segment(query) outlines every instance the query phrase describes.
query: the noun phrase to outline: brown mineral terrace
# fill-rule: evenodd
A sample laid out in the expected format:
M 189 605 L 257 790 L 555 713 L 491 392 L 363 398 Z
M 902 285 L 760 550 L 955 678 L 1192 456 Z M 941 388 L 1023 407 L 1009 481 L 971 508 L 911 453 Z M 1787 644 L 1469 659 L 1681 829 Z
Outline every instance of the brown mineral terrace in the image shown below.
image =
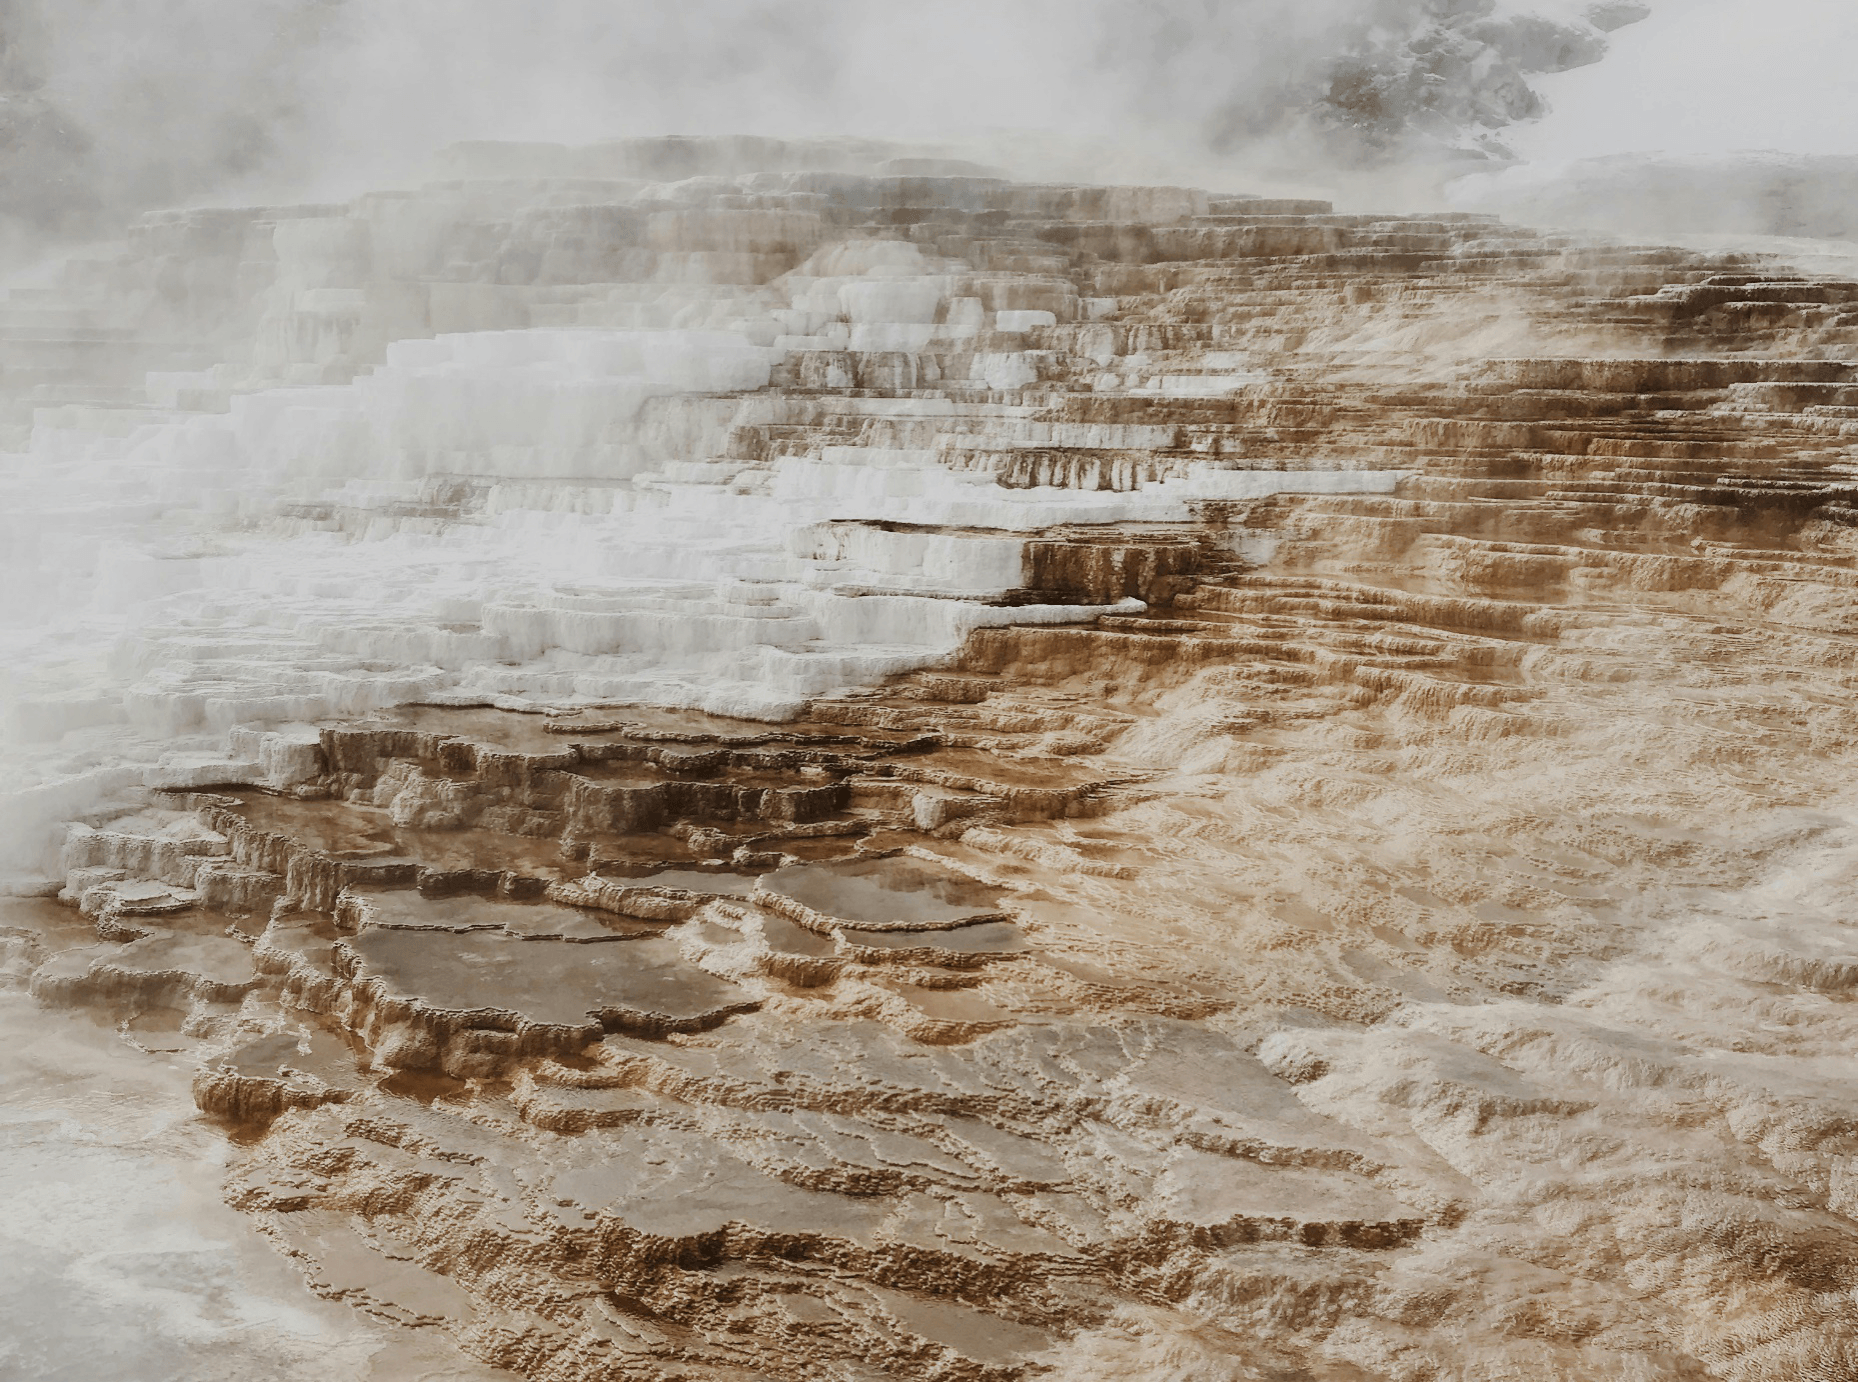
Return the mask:
M 71 815 L 49 896 L 0 904 L 18 975 L 49 1006 L 84 1005 L 188 1053 L 199 1107 L 238 1142 L 225 1194 L 323 1293 L 532 1379 L 1083 1379 L 1671 1382 L 1858 1378 L 1858 946 L 1850 926 L 1858 859 L 1858 283 L 1805 277 L 1770 259 L 1568 239 L 1464 215 L 1377 216 L 1180 189 L 1024 185 L 961 168 L 887 172 L 882 149 L 721 142 L 611 146 L 549 171 L 543 154 L 458 153 L 452 181 L 332 207 L 172 213 L 3 311 L 9 418 L 71 435 L 223 413 L 254 380 L 339 390 L 380 363 L 388 341 L 461 332 L 745 321 L 878 244 L 933 259 L 936 281 L 894 330 L 797 318 L 765 384 L 648 399 L 652 480 L 758 494 L 795 457 L 882 472 L 894 456 L 970 478 L 977 501 L 951 518 L 825 520 L 805 535 L 809 579 L 859 611 L 928 576 L 902 558 L 932 540 L 1014 541 L 1004 589 L 938 597 L 995 613 L 915 668 L 809 695 L 764 721 L 584 691 L 600 656 L 517 648 L 467 612 L 425 649 L 206 609 L 129 634 L 124 706 L 47 728 L 147 771 Z M 439 462 L 390 503 L 353 485 L 243 513 L 245 530 L 363 550 L 481 527 L 518 481 Z M 1386 479 L 1329 491 L 1218 480 L 1165 515 L 989 525 L 987 504 L 1133 501 L 1173 480 L 1345 473 Z M 537 510 L 647 483 L 541 470 L 519 484 Z M 125 393 L 157 368 L 203 371 L 159 402 Z M 162 734 L 211 733 L 220 748 L 153 761 Z M 497 688 L 446 668 L 504 667 Z

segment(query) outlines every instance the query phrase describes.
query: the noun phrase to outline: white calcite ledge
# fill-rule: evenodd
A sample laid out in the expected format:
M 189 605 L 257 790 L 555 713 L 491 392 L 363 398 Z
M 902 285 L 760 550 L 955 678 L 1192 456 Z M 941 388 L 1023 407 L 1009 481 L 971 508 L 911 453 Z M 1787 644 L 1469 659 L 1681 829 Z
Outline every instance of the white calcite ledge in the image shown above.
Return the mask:
M 939 451 L 832 445 L 754 466 L 705 453 L 714 436 L 755 416 L 781 347 L 758 347 L 742 332 L 532 330 L 459 334 L 393 344 L 385 365 L 347 385 L 276 388 L 233 397 L 229 413 L 149 421 L 123 437 L 44 427 L 17 466 L 39 476 L 38 496 L 62 499 L 40 543 L 96 526 L 108 532 L 89 564 L 40 562 L 18 574 L 58 606 L 120 631 L 109 665 L 124 680 L 123 715 L 159 735 L 271 718 L 299 720 L 448 692 L 572 701 L 629 700 L 770 718 L 791 714 L 805 698 L 935 662 L 981 625 L 1090 619 L 1097 606 L 985 605 L 1023 585 L 1023 536 L 1058 525 L 1188 521 L 1192 502 L 1294 493 L 1390 493 L 1396 471 L 1236 471 L 1205 463 L 1126 492 L 1001 487 L 990 474 L 949 469 Z M 56 696 L 26 696 L 15 713 L 16 730 L 46 738 L 71 728 Z M 427 515 L 436 481 L 483 483 L 488 501 L 469 517 Z M 711 405 L 695 436 L 668 435 L 664 414 L 644 415 L 647 399 L 697 398 Z M 871 399 L 886 420 L 952 420 L 944 403 Z M 340 534 L 289 515 L 336 511 L 355 516 Z M 185 551 L 158 520 L 181 514 L 192 520 Z M 828 524 L 907 524 L 834 535 Z M 107 714 L 94 688 L 78 715 Z
M 40 408 L 25 452 L 6 455 L 7 753 L 15 786 L 53 782 L 87 765 L 68 735 L 109 740 L 114 761 L 145 761 L 147 786 L 281 780 L 278 765 L 225 747 L 232 728 L 323 720 L 408 701 L 546 705 L 637 703 L 768 719 L 791 717 L 810 698 L 937 664 L 982 626 L 1090 620 L 1104 606 L 1000 600 L 1025 586 L 1025 540 L 1054 525 L 1183 523 L 1197 502 L 1294 493 L 1389 493 L 1400 477 L 1315 459 L 1310 470 L 1247 470 L 1208 460 L 1124 490 L 1007 487 L 963 457 L 1055 447 L 1103 455 L 1169 445 L 1172 427 L 1051 422 L 1020 392 L 1054 367 L 1035 334 L 1081 314 L 1078 300 L 1033 284 L 1057 308 L 987 308 L 958 262 L 932 259 L 910 243 L 868 240 L 829 246 L 765 288 L 659 285 L 625 299 L 636 327 L 555 327 L 457 332 L 387 343 L 382 362 L 348 382 L 225 389 L 231 370 L 150 373 L 143 409 Z M 942 391 L 854 389 L 852 373 L 929 349 L 944 378 Z M 1092 386 L 1132 394 L 1180 391 L 1103 336 L 1089 364 L 1127 367 Z M 731 455 L 731 437 L 806 414 L 792 444 L 748 461 Z M 1187 392 L 1220 397 L 1264 379 L 1222 351 Z M 313 288 L 289 298 L 297 318 L 345 290 Z M 176 404 L 218 390 L 224 409 L 192 412 Z M 804 409 L 776 376 L 805 383 Z

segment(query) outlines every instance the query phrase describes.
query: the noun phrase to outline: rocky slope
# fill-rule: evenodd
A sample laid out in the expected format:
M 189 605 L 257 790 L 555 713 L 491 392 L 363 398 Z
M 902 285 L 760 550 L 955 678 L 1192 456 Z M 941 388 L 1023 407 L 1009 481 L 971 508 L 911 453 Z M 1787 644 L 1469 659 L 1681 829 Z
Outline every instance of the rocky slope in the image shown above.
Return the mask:
M 6 903 L 7 970 L 49 1006 L 87 1005 L 194 1061 L 196 1101 L 240 1143 L 226 1195 L 325 1293 L 531 1378 L 1844 1378 L 1858 1375 L 1858 1152 L 1848 895 L 1858 861 L 1852 792 L 1858 287 L 1754 259 L 1548 237 L 1474 216 L 1384 218 L 1179 189 L 1017 185 L 864 147 L 667 143 L 579 151 L 462 149 L 451 182 L 340 206 L 169 215 L 8 307 L 10 669 L 11 868 L 57 900 Z

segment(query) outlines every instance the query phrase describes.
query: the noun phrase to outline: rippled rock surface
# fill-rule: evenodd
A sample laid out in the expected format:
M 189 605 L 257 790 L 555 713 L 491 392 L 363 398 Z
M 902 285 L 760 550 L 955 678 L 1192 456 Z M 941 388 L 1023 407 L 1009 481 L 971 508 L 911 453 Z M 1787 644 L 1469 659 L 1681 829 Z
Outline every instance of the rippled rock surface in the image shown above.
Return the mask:
M 87 1008 L 190 1069 L 195 1100 L 232 1140 L 225 1195 L 325 1295 L 530 1378 L 1846 1378 L 1858 1357 L 1858 1092 L 1853 1083 L 1854 676 L 1858 674 L 1858 288 L 1761 259 L 1552 238 L 1471 216 L 1385 218 L 1183 189 L 1025 186 L 957 167 L 887 167 L 883 150 L 739 143 L 459 151 L 452 181 L 343 206 L 174 214 L 9 310 L 14 444 L 4 459 L 9 580 L 67 621 L 9 627 L 12 876 L 56 901 L 8 904 L 4 972 L 51 1008 Z

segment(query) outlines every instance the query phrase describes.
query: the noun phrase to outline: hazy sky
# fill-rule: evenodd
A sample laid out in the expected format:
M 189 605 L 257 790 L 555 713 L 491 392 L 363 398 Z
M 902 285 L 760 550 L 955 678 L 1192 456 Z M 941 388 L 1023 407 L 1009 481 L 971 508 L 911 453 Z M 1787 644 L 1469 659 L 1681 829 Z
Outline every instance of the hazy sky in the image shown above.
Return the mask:
M 990 130 L 1055 130 L 1069 145 L 1040 160 L 1005 159 L 1021 171 L 1118 180 L 1250 181 L 1253 173 L 1322 175 L 1319 152 L 1244 144 L 1263 116 L 1320 95 L 1331 64 L 1378 25 L 1400 27 L 1430 12 L 1416 0 L 790 0 L 187 0 L 0 0 L 0 10 L 39 15 L 48 96 L 91 143 L 73 177 L 127 211 L 178 200 L 338 197 L 419 174 L 432 150 L 463 137 L 587 141 L 627 134 L 740 132 L 958 138 Z M 1651 0 L 1652 18 L 1612 33 L 1612 54 L 1597 65 L 1529 80 L 1554 106 L 1546 121 L 1502 129 L 1501 139 L 1526 159 L 1555 160 L 1645 149 L 1689 154 L 1765 146 L 1798 153 L 1858 152 L 1858 0 Z M 1577 17 L 1585 0 L 1498 0 L 1505 10 Z M 40 159 L 54 192 L 63 152 Z
M 1655 12 L 1648 20 L 1613 33 L 1611 54 L 1599 65 L 1536 79 L 1554 109 L 1540 124 L 1512 129 L 1507 142 L 1526 159 L 1564 159 L 1643 151 L 1695 154 L 1764 148 L 1803 154 L 1858 154 L 1858 0 L 1651 0 Z
M 486 0 L 347 0 L 301 85 L 314 107 L 324 166 L 348 173 L 395 154 L 477 136 L 579 142 L 625 134 L 690 133 L 844 134 L 919 139 L 1005 129 L 1064 131 L 1085 137 L 1199 137 L 1198 124 L 1234 91 L 1277 77 L 1327 50 L 1336 20 L 1378 0 L 940 0 L 918 5 L 852 0 L 552 0 L 533 8 Z
M 465 137 L 584 142 L 626 134 L 685 133 L 850 134 L 918 138 L 1006 129 L 1055 131 L 1089 144 L 1149 144 L 1176 155 L 1228 149 L 1323 94 L 1332 62 L 1383 29 L 1389 42 L 1438 18 L 1423 0 L 933 0 L 911 5 L 874 0 L 353 0 L 0 0 L 36 14 L 44 34 L 45 95 L 93 142 L 86 177 L 142 206 L 218 184 L 214 195 L 269 195 L 280 190 L 338 192 L 404 176 L 432 149 Z M 1505 9 L 1578 13 L 1583 0 L 1501 0 Z

